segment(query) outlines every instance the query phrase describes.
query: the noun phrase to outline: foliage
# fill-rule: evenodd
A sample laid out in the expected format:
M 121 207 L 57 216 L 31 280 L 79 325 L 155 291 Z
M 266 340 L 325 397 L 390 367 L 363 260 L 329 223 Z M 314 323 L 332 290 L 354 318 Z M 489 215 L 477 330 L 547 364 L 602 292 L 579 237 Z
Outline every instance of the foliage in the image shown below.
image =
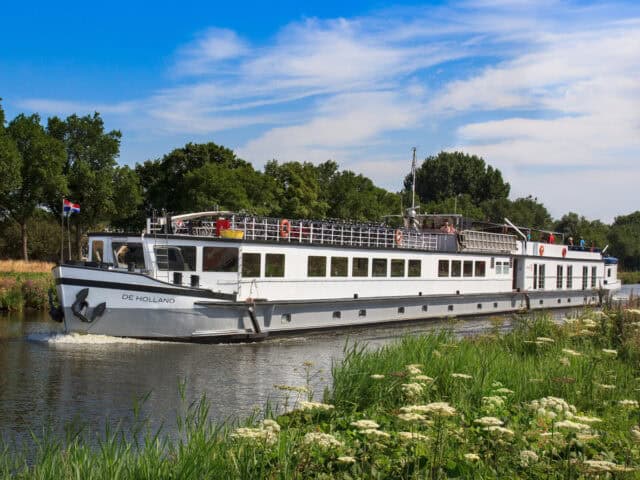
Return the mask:
M 640 210 L 628 215 L 616 217 L 609 231 L 608 239 L 611 246 L 611 253 L 619 257 L 621 267 L 626 270 L 640 270 Z
M 50 273 L 0 273 L 0 311 L 4 310 L 13 311 L 21 311 L 25 308 L 44 310 L 48 307 L 48 293 L 49 289 L 54 287 L 53 279 Z
M 38 207 L 54 198 L 60 198 L 66 187 L 66 181 L 62 171 L 64 160 L 64 150 L 62 144 L 47 134 L 40 123 L 40 117 L 36 114 L 27 117 L 21 114 L 11 121 L 6 130 L 6 134 L 14 144 L 17 155 L 17 164 L 20 173 L 18 182 L 11 182 L 13 186 L 0 193 L 0 207 L 1 213 L 21 226 L 22 256 L 24 260 L 28 259 L 27 223 L 34 215 Z
M 26 226 L 29 235 L 28 252 L 29 258 L 53 262 L 57 261 L 60 257 L 61 237 L 60 219 L 41 209 L 36 209 L 32 218 L 27 221 Z M 0 257 L 5 258 L 22 258 L 21 240 L 21 233 L 19 225 L 11 220 L 6 219 L 0 222 Z M 67 246 L 66 241 L 67 237 L 65 225 L 65 243 L 64 247 L 66 252 Z
M 578 244 L 580 238 L 584 238 L 587 245 L 591 245 L 593 241 L 597 247 L 603 248 L 608 242 L 608 235 L 610 227 L 598 220 L 590 221 L 583 216 L 581 216 L 574 212 L 570 212 L 562 216 L 560 220 L 555 223 L 554 228 L 555 231 L 563 233 L 566 238 L 572 237 L 575 244 Z
M 426 203 L 433 201 L 438 202 L 461 194 L 470 196 L 473 203 L 477 205 L 487 200 L 507 198 L 510 190 L 509 184 L 504 182 L 500 171 L 485 163 L 483 159 L 475 155 L 470 155 L 460 152 L 443 152 L 426 158 L 416 171 L 416 183 L 415 190 L 421 202 Z M 412 179 L 410 173 L 404 180 L 405 194 L 410 194 Z
M 618 271 L 618 277 L 623 284 L 636 284 L 640 283 L 640 271 L 632 271 L 626 272 Z

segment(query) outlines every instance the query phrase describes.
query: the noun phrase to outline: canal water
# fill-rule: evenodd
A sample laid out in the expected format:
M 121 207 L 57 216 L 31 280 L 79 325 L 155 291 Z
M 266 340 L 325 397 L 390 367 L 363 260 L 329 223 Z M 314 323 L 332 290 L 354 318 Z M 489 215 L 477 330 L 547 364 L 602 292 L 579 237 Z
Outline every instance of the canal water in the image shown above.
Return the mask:
M 485 317 L 440 321 L 431 320 L 404 326 L 388 326 L 266 340 L 260 343 L 211 345 L 144 341 L 97 336 L 65 335 L 58 324 L 51 322 L 45 314 L 29 312 L 25 314 L 0 314 L 0 438 L 21 444 L 29 442 L 30 432 L 40 435 L 46 430 L 61 436 L 66 426 L 79 423 L 94 432 L 104 431 L 106 425 L 114 426 L 120 423 L 125 429 L 132 423 L 134 405 L 140 404 L 140 415 L 147 419 L 152 430 L 161 427 L 168 434 L 175 433 L 177 413 L 184 411 L 184 405 L 206 396 L 210 403 L 210 418 L 219 421 L 244 418 L 269 403 L 283 405 L 288 394 L 273 385 L 303 386 L 307 382 L 303 362 L 310 362 L 311 384 L 316 399 L 321 399 L 323 389 L 330 385 L 331 364 L 343 358 L 345 346 L 356 342 L 373 348 L 389 343 L 403 335 L 450 328 L 458 335 L 471 335 L 492 327 L 491 319 Z M 626 287 L 621 294 L 640 290 L 639 285 Z M 180 394 L 180 384 L 184 384 L 184 400 Z M 510 327 L 508 315 L 502 328 Z

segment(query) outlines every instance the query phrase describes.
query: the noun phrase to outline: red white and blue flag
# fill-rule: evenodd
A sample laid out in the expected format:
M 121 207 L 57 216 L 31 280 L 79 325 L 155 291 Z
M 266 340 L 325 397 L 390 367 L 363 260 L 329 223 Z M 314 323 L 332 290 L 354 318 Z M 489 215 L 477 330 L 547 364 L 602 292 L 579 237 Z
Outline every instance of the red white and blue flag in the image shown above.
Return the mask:
M 63 212 L 69 215 L 72 213 L 79 213 L 80 211 L 80 205 L 76 203 L 74 203 L 66 199 L 63 199 Z

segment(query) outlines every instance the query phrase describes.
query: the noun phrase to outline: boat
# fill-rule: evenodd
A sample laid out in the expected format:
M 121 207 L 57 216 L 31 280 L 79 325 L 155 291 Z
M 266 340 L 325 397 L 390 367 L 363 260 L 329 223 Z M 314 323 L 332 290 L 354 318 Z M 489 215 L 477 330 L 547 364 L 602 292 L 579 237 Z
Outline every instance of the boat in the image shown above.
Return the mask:
M 528 239 L 530 232 L 506 220 L 503 225 L 479 225 L 459 215 L 419 215 L 411 207 L 397 225 L 324 220 L 299 220 L 264 217 L 226 211 L 210 211 L 149 218 L 143 233 L 111 232 L 89 233 L 89 261 L 64 263 L 53 268 L 59 304 L 51 308 L 54 317 L 64 322 L 66 332 L 128 337 L 203 342 L 250 341 L 276 335 L 359 326 L 418 321 L 451 316 L 482 315 L 542 309 L 595 306 L 621 287 L 617 275 L 617 260 L 603 251 Z

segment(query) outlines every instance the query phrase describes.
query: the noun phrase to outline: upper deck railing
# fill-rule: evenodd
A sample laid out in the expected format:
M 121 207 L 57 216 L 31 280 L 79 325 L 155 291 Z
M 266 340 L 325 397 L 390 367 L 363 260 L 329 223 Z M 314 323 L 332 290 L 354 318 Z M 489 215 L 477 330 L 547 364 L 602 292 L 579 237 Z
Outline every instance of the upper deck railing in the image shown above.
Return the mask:
M 206 237 L 243 239 L 251 241 L 260 241 L 296 244 L 308 244 L 365 248 L 407 249 L 427 251 L 456 252 L 461 251 L 515 252 L 517 248 L 517 241 L 515 236 L 466 230 L 459 234 L 419 230 L 411 228 L 393 228 L 387 225 L 350 223 L 335 221 L 293 220 L 237 215 L 230 215 L 216 220 L 208 219 L 182 219 L 174 217 L 171 221 L 172 233 L 180 235 L 192 235 Z

